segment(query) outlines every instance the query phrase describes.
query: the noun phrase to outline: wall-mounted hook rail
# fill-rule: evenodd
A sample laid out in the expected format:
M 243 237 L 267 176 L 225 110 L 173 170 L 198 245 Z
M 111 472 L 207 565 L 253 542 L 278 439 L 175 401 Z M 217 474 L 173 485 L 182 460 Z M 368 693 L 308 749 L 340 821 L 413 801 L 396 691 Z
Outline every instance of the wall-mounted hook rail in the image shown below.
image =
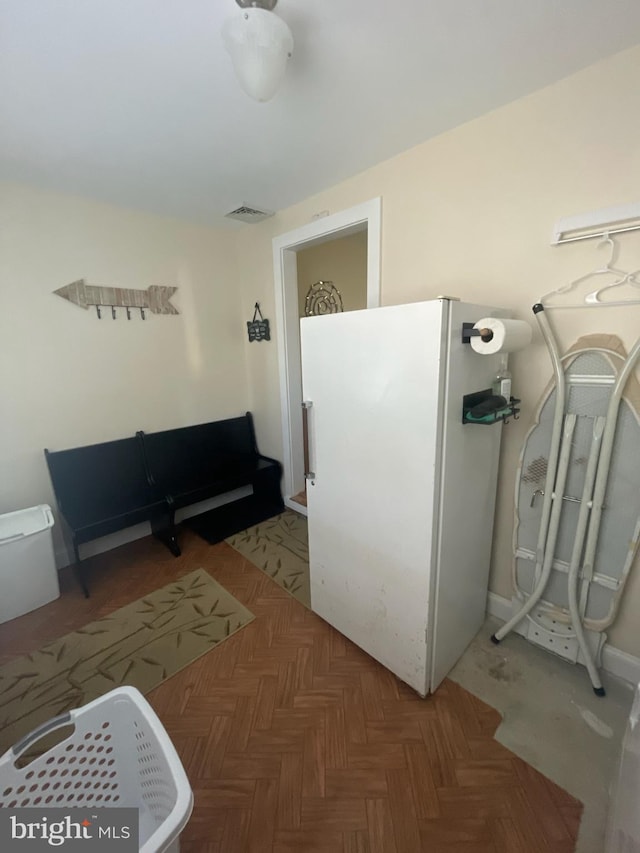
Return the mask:
M 636 202 L 631 204 L 623 205 L 580 214 L 560 219 L 554 224 L 552 233 L 551 244 L 556 245 L 588 239 L 623 233 L 640 229 L 640 203 Z
M 83 308 L 95 307 L 99 320 L 102 316 L 101 308 L 111 308 L 112 319 L 117 319 L 117 308 L 125 308 L 127 312 L 127 319 L 131 319 L 131 309 L 140 310 L 142 320 L 146 319 L 145 311 L 149 311 L 153 314 L 178 315 L 179 311 L 170 301 L 177 288 L 168 286 L 152 285 L 145 290 L 88 285 L 83 278 L 55 290 L 55 294 Z

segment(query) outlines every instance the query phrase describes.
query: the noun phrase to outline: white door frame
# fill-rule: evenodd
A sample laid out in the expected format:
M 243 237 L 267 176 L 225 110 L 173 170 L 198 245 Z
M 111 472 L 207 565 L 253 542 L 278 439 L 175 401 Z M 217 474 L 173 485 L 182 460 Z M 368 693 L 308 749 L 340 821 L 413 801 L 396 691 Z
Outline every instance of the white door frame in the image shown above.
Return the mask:
M 346 210 L 316 220 L 273 239 L 273 256 L 282 425 L 285 506 L 306 514 L 305 508 L 290 499 L 304 488 L 302 420 L 300 416 L 302 399 L 301 394 L 300 335 L 298 307 L 296 251 L 366 229 L 367 229 L 367 308 L 379 307 L 381 298 L 380 273 L 381 239 L 381 198 L 377 197 Z

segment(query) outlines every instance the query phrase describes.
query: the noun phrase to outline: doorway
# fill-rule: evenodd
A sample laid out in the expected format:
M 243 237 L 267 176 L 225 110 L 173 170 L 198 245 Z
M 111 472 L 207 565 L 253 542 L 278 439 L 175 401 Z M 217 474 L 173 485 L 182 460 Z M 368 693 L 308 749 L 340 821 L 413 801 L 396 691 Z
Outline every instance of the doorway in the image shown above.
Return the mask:
M 306 508 L 298 500 L 305 490 L 304 439 L 302 408 L 302 384 L 300 354 L 300 316 L 301 312 L 298 277 L 298 252 L 362 232 L 366 232 L 366 308 L 372 308 L 380 306 L 381 198 L 376 198 L 345 211 L 318 219 L 273 240 L 274 277 L 275 287 L 283 445 L 284 491 L 285 506 L 306 514 Z

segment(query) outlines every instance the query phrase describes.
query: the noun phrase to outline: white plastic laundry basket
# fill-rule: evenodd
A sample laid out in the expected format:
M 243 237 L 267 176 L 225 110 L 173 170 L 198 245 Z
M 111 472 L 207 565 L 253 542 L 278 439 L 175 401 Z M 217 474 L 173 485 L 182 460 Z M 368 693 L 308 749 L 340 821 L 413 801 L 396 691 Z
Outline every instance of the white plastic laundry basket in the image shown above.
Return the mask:
M 134 807 L 139 809 L 139 853 L 178 853 L 179 835 L 189 819 L 193 805 L 193 796 L 188 779 L 173 744 L 152 708 L 139 691 L 132 687 L 120 687 L 80 708 L 61 715 L 43 724 L 17 743 L 0 758 L 0 807 Z M 21 769 L 15 766 L 16 759 L 47 733 L 72 723 L 76 728 L 71 735 Z
M 54 522 L 50 507 L 45 504 L 0 515 L 0 623 L 13 619 L 58 598 L 60 594 L 51 533 Z

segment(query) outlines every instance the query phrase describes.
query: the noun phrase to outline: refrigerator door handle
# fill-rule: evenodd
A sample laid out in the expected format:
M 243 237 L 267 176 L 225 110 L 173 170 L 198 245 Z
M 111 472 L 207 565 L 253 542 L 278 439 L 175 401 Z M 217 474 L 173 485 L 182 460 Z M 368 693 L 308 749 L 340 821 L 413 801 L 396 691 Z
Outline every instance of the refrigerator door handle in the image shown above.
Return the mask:
M 314 472 L 310 470 L 309 433 L 308 412 L 313 405 L 312 401 L 307 400 L 302 402 L 303 426 L 304 465 L 304 474 L 305 480 L 314 480 L 316 476 Z

